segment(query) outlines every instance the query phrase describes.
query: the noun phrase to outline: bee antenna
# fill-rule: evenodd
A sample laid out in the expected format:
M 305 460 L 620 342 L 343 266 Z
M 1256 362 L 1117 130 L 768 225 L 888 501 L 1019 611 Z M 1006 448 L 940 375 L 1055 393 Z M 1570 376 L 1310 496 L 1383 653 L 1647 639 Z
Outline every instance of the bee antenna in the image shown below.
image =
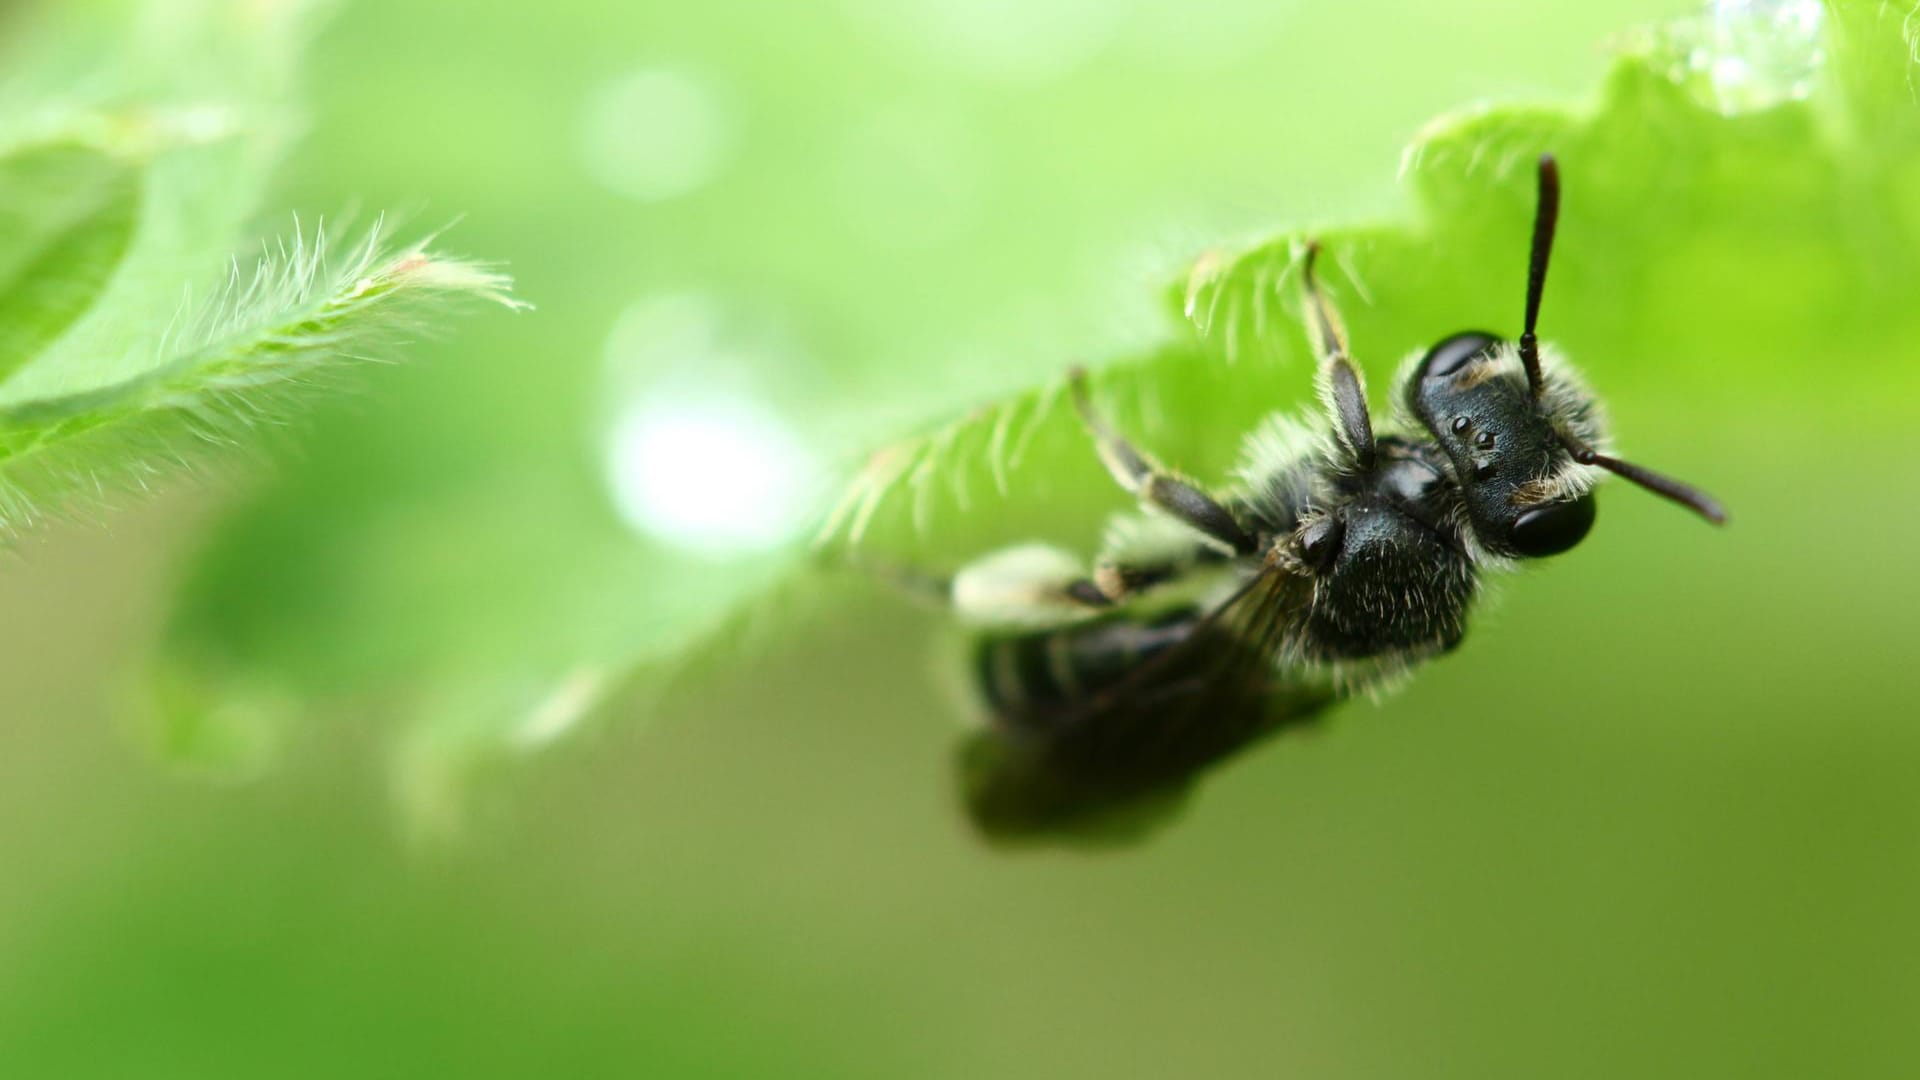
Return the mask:
M 1730 518 L 1720 502 L 1701 490 L 1646 468 L 1597 452 L 1590 448 L 1568 441 L 1567 445 L 1577 463 L 1604 469 L 1649 491 L 1685 506 L 1715 525 L 1725 525 Z
M 1557 164 L 1552 154 L 1542 154 L 1538 164 L 1538 191 L 1528 276 L 1524 329 L 1519 341 L 1519 353 L 1527 374 L 1531 395 L 1538 400 L 1544 390 L 1536 329 L 1557 222 L 1560 191 Z

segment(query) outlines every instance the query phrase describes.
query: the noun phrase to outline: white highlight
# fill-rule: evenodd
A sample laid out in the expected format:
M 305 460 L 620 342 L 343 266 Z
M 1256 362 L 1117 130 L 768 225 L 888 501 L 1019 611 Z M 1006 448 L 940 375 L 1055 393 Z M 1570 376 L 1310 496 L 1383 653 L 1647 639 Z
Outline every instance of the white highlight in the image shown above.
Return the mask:
M 1675 77 L 1697 85 L 1701 96 L 1721 112 L 1730 115 L 1768 108 L 1808 97 L 1825 54 L 1821 36 L 1826 12 L 1818 0 L 1713 0 L 1706 15 L 1676 25 L 1675 32 L 1684 54 Z
M 718 95 L 706 81 L 686 71 L 662 68 L 635 71 L 595 91 L 586 104 L 581 130 L 581 155 L 588 174 L 604 187 L 640 202 L 660 202 L 689 194 L 711 183 L 731 157 L 735 142 L 733 121 Z
M 642 401 L 618 417 L 608 444 L 608 476 L 616 509 L 629 526 L 690 551 L 720 553 L 767 550 L 793 539 L 804 527 L 817 468 L 811 454 L 778 416 L 757 402 L 741 396 L 711 395 L 694 399 Z

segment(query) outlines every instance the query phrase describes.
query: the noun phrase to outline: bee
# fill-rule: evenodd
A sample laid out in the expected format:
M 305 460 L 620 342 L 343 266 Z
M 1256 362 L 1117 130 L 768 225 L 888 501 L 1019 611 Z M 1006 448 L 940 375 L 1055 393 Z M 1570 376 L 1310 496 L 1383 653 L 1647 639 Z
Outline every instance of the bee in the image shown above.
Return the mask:
M 960 748 L 959 773 L 969 816 L 988 839 L 1132 839 L 1163 819 L 1208 768 L 1348 697 L 1389 688 L 1422 663 L 1458 647 L 1487 573 L 1570 550 L 1588 535 L 1596 518 L 1595 484 L 1613 474 L 1721 524 L 1728 516 L 1717 500 L 1690 486 L 1612 456 L 1603 405 L 1567 359 L 1535 336 L 1560 203 L 1559 173 L 1551 155 L 1541 157 L 1522 332 L 1516 341 L 1478 330 L 1455 333 L 1410 360 L 1396 380 L 1394 420 L 1376 430 L 1342 321 L 1315 279 L 1316 244 L 1308 244 L 1301 274 L 1306 330 L 1315 356 L 1318 417 L 1271 416 L 1247 438 L 1237 486 L 1214 493 L 1164 468 L 1107 422 L 1091 401 L 1084 370 L 1069 375 L 1072 399 L 1105 467 L 1144 511 L 1112 522 L 1092 568 L 1053 545 L 1027 544 L 982 557 L 942 584 L 953 611 L 972 628 L 970 672 L 989 721 Z

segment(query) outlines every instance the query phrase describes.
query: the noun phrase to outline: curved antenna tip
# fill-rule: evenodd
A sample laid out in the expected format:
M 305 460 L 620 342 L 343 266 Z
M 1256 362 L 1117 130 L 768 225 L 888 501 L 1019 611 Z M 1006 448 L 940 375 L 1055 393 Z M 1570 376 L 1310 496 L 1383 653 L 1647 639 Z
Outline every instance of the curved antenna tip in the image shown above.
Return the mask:
M 1599 453 L 1588 447 L 1569 443 L 1574 460 L 1583 465 L 1601 468 L 1688 509 L 1716 526 L 1725 526 L 1729 520 L 1728 512 L 1718 500 L 1697 488 L 1641 466 Z

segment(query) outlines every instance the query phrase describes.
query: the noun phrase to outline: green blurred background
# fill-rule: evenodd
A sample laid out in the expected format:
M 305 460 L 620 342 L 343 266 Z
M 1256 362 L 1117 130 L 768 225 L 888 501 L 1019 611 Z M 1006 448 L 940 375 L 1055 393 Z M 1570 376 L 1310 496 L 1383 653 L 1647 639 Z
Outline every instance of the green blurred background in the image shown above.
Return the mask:
M 300 426 L 301 446 L 245 490 L 197 488 L 25 540 L 0 571 L 0 1076 L 76 1076 L 1594 1076 L 1909 1075 L 1920 1059 L 1915 675 L 1913 355 L 1900 338 L 1837 330 L 1831 354 L 1595 358 L 1590 367 L 1648 454 L 1722 490 L 1738 523 L 1722 536 L 1619 490 L 1583 549 L 1509 583 L 1462 650 L 1399 694 L 1222 769 L 1177 828 L 1126 855 L 996 856 L 969 837 L 950 804 L 951 705 L 935 673 L 935 621 L 871 596 L 677 694 L 642 723 L 635 703 L 521 768 L 486 755 L 448 768 L 493 773 L 451 843 L 416 844 L 393 803 L 433 817 L 444 778 L 412 774 L 392 718 L 426 715 L 429 744 L 502 695 L 540 701 L 568 657 L 625 658 L 769 576 L 753 521 L 710 523 L 702 550 L 640 530 L 600 463 L 630 399 L 698 411 L 750 396 L 822 465 L 925 420 L 1053 377 L 1068 358 L 1109 355 L 1158 333 L 1152 297 L 1197 251 L 1283 228 L 1396 215 L 1399 151 L 1433 115 L 1477 99 L 1590 102 L 1620 34 L 1693 5 L 1639 0 L 1556 7 L 1491 2 L 845 0 L 824 5 L 384 2 L 345 5 L 307 67 L 312 124 L 273 205 L 411 207 L 463 249 L 508 259 L 534 314 L 480 313 Z M 322 723 L 269 731 L 277 767 L 169 767 L 121 708 L 164 627 L 185 642 L 217 626 L 226 662 L 275 674 L 267 694 L 323 700 Z M 607 137 L 640 122 L 661 132 L 648 147 Z

